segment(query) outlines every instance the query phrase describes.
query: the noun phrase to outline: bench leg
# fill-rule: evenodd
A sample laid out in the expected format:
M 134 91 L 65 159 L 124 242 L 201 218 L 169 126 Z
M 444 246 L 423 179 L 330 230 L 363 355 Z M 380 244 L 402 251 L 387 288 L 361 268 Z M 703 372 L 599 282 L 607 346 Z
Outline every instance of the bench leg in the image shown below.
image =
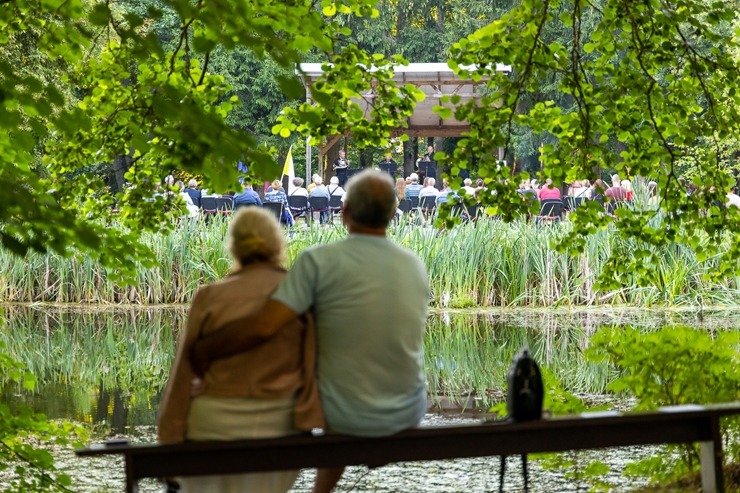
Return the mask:
M 724 493 L 723 463 L 722 440 L 719 424 L 719 418 L 714 417 L 711 422 L 713 441 L 700 442 L 700 455 L 701 471 L 702 493 Z
M 135 473 L 134 469 L 133 460 L 127 454 L 125 463 L 126 475 L 126 493 L 138 493 L 138 480 Z

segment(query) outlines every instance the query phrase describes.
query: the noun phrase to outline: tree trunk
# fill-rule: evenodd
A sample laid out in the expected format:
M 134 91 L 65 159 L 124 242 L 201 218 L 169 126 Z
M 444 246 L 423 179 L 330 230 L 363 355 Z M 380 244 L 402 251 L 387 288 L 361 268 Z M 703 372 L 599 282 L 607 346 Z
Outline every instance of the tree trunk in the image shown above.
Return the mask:
M 114 193 L 122 192 L 125 187 L 125 174 L 128 170 L 130 166 L 131 162 L 131 157 L 123 155 L 118 155 L 114 160 L 112 164 L 113 170 L 115 176 L 116 186 L 116 190 L 114 190 Z
M 408 140 L 403 142 L 403 171 L 404 177 L 409 176 L 414 170 L 416 164 L 417 148 L 418 142 L 418 138 L 411 138 Z
M 359 167 L 364 169 L 369 167 L 373 167 L 372 156 L 373 158 L 373 153 L 371 148 L 365 148 L 360 150 L 360 160 Z
M 338 158 L 338 153 L 341 148 L 341 140 L 330 148 L 325 156 L 319 164 L 320 174 L 325 183 L 329 182 L 329 177 L 336 175 L 332 169 L 332 165 L 334 161 Z M 356 163 L 350 162 L 350 167 L 356 167 Z M 326 167 L 323 166 L 326 162 Z

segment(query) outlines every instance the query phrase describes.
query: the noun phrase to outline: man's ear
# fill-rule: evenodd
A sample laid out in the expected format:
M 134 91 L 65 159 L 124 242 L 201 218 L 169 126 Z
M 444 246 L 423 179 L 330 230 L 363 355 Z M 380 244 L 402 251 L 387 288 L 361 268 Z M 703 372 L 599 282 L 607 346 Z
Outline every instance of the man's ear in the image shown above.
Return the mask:
M 347 224 L 350 220 L 350 210 L 349 206 L 347 202 L 343 202 L 342 207 L 342 219 L 344 224 Z

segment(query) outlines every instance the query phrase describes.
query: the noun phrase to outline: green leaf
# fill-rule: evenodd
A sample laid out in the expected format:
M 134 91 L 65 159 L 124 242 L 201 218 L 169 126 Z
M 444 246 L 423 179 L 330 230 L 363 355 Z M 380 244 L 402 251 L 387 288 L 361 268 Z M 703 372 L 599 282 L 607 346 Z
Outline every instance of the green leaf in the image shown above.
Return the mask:
M 109 7 L 107 2 L 99 2 L 95 4 L 92 10 L 88 16 L 90 23 L 97 26 L 103 26 L 107 25 L 110 20 L 111 14 Z

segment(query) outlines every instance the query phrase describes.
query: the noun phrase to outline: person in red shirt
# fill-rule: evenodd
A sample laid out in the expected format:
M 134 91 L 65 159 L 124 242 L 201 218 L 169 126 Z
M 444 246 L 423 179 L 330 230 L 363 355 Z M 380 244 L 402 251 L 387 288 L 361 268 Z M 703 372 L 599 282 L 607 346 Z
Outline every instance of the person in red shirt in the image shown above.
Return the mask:
M 613 201 L 622 201 L 627 200 L 627 190 L 620 185 L 616 185 L 611 187 L 605 191 L 604 195 Z
M 561 199 L 561 193 L 559 188 L 553 187 L 553 183 L 551 179 L 548 178 L 546 181 L 544 186 L 539 190 L 538 195 L 538 199 L 541 201 L 547 199 Z

